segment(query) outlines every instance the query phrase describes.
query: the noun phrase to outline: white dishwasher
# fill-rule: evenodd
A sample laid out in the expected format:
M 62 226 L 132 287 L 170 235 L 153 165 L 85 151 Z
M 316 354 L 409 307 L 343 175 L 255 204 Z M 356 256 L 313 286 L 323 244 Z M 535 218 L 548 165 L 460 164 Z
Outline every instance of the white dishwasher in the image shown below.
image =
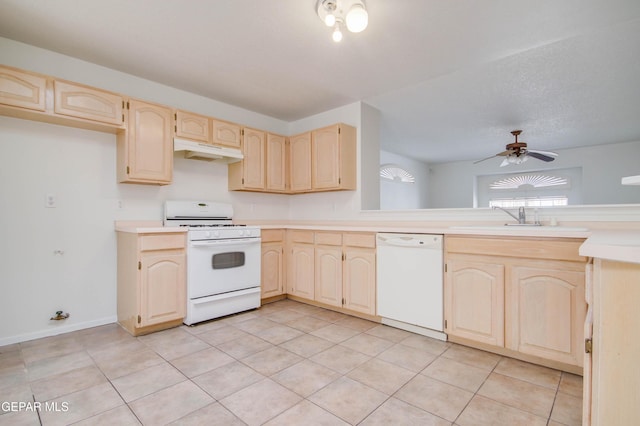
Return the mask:
M 447 340 L 443 330 L 443 235 L 428 234 L 378 233 L 377 241 L 377 313 L 382 319 L 382 323 L 442 340 Z

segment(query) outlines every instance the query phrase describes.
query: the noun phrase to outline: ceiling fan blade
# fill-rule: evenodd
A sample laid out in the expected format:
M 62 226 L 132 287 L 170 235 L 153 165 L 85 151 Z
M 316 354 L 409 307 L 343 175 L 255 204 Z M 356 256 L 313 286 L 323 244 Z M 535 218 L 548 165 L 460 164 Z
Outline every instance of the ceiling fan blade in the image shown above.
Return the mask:
M 533 150 L 526 150 L 530 153 L 532 152 L 541 154 L 554 157 L 556 157 L 560 154 L 553 152 L 549 151 Z
M 495 155 L 496 156 L 507 156 L 513 154 L 515 151 L 511 149 L 507 150 L 506 150 Z
M 530 156 L 532 157 L 546 162 L 550 162 L 556 159 L 555 158 L 555 157 L 550 156 L 534 151 L 528 151 L 526 156 Z
M 476 164 L 492 158 L 496 157 L 496 155 L 492 155 L 494 156 L 487 157 L 480 160 L 474 161 L 473 164 Z

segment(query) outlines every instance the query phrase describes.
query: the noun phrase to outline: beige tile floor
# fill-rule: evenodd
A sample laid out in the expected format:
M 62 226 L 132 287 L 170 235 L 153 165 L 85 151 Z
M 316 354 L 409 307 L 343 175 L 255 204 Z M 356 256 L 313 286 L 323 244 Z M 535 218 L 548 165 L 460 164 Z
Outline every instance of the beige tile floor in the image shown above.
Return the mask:
M 32 403 L 21 410 L 4 402 L 0 416 L 0 425 L 138 425 L 246 425 L 476 425 L 579 425 L 581 421 L 581 377 L 422 336 L 285 299 L 254 310 L 192 327 L 184 326 L 135 338 L 114 324 L 8 346 L 0 347 L 0 401 Z M 34 400 L 42 403 L 41 411 L 33 411 Z

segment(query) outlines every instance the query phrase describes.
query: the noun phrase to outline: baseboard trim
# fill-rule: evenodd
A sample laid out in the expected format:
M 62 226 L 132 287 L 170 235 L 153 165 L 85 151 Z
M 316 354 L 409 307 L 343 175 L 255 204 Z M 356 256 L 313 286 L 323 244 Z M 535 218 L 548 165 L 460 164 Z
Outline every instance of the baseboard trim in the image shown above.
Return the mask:
M 79 330 L 100 326 L 117 322 L 117 316 L 112 316 L 84 322 L 72 324 L 67 326 L 63 325 L 50 329 L 1 338 L 0 339 L 0 347 L 3 346 L 28 341 L 45 337 L 49 337 L 61 334 L 63 334 Z

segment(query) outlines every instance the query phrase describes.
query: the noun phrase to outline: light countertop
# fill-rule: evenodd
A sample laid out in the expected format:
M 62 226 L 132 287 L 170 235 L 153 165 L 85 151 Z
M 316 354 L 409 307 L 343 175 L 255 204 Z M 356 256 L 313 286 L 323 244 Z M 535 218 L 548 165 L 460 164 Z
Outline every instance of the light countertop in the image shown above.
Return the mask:
M 640 263 L 640 231 L 619 231 L 601 231 L 595 232 L 580 246 L 579 255 L 617 261 L 635 263 Z
M 120 232 L 141 234 L 148 233 L 186 233 L 188 229 L 179 227 L 163 227 L 162 221 L 115 221 L 115 231 Z
M 373 223 L 363 222 L 335 222 L 337 223 L 311 224 L 289 223 L 251 223 L 265 229 L 292 229 L 345 232 L 376 232 L 409 233 L 491 236 L 534 237 L 583 238 L 588 238 L 592 234 L 588 229 L 575 227 L 539 227 L 490 225 L 486 226 L 459 226 L 433 225 L 417 223 L 411 223 L 393 224 L 377 222 Z
M 338 222 L 313 224 L 309 223 L 263 223 L 257 222 L 250 224 L 259 226 L 263 229 L 292 229 L 345 232 L 379 232 L 469 235 L 501 237 L 583 238 L 587 240 L 580 247 L 579 254 L 583 256 L 635 263 L 640 263 L 640 230 L 589 230 L 585 228 L 573 227 L 507 227 L 487 225 L 467 226 L 448 226 L 439 224 L 411 223 L 393 224 L 381 222 Z M 115 221 L 115 230 L 119 232 L 136 233 L 186 233 L 186 228 L 170 227 L 162 227 L 162 221 Z

